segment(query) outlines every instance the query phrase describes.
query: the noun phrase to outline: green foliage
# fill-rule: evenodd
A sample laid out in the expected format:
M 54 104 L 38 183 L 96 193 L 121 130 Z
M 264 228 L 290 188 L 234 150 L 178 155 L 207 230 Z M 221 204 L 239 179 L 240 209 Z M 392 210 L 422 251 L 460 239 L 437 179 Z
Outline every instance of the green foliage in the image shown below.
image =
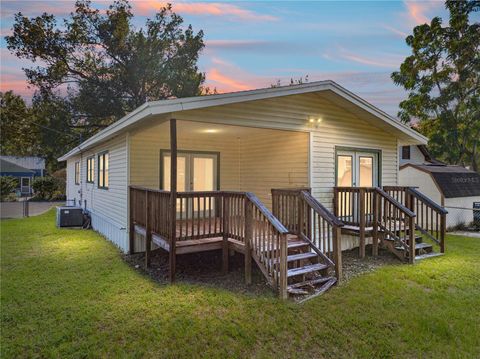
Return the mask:
M 0 354 L 2 358 L 35 357 L 76 358 L 80 357 L 183 358 L 414 358 L 477 358 L 480 351 L 480 315 L 480 263 L 478 259 L 480 241 L 474 238 L 447 236 L 447 252 L 444 256 L 410 265 L 404 264 L 386 266 L 359 276 L 302 305 L 279 301 L 271 295 L 253 295 L 224 289 L 210 282 L 195 285 L 181 279 L 175 285 L 160 285 L 127 264 L 115 246 L 93 231 L 55 228 L 54 210 L 44 215 L 25 219 L 1 221 L 1 269 L 2 273 Z M 241 281 L 243 277 L 231 274 L 233 280 Z M 252 285 L 264 287 L 263 281 Z M 182 255 L 176 261 L 181 264 Z M 212 268 L 213 274 L 220 268 Z
M 11 91 L 4 92 L 0 92 L 0 153 L 6 155 L 16 155 L 20 156 L 33 154 L 38 152 L 39 148 L 38 135 L 38 127 L 32 123 L 33 118 L 32 109 L 27 106 L 22 98 Z
M 84 139 L 110 124 L 147 101 L 178 97 L 200 95 L 205 77 L 198 69 L 197 64 L 199 55 L 204 46 L 202 30 L 195 34 L 191 26 L 184 26 L 182 18 L 173 12 L 170 4 L 163 7 L 152 19 L 148 19 L 144 27 L 137 29 L 133 27 L 131 7 L 127 0 L 116 0 L 105 12 L 94 8 L 89 0 L 80 0 L 75 3 L 75 11 L 61 23 L 54 15 L 46 14 L 32 18 L 25 17 L 20 13 L 16 14 L 12 35 L 5 38 L 10 51 L 20 58 L 39 62 L 43 65 L 25 70 L 29 82 L 38 88 L 42 97 L 53 99 L 56 106 L 60 105 L 69 117 L 63 119 L 73 128 L 80 129 Z M 64 97 L 59 96 L 57 90 L 68 85 L 68 95 Z M 48 110 L 49 115 L 55 113 Z
M 0 176 L 0 200 L 4 201 L 5 200 L 11 197 L 12 192 L 17 188 L 18 188 L 19 183 L 17 178 L 10 176 Z
M 480 23 L 471 21 L 475 12 L 480 10 L 480 2 L 471 0 L 449 1 L 445 2 L 450 14 L 448 26 L 443 26 L 441 18 L 435 17 L 430 24 L 425 24 L 415 27 L 412 34 L 405 39 L 412 52 L 401 65 L 400 70 L 391 74 L 395 84 L 402 86 L 408 93 L 408 98 L 400 103 L 399 118 L 405 122 L 418 121 L 418 129 L 430 138 L 429 149 L 433 155 L 453 164 L 471 165 L 474 170 L 480 170 L 480 87 Z
M 55 200 L 63 198 L 60 194 L 64 193 L 65 186 L 60 179 L 53 177 L 38 177 L 33 180 L 32 186 L 35 195 L 35 199 L 40 200 Z

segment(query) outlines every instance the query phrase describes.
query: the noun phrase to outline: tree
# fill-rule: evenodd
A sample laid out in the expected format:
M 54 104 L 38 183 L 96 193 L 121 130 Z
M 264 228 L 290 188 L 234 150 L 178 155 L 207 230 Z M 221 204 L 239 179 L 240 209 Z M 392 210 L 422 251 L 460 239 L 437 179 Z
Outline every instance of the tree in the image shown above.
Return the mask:
M 6 37 L 8 49 L 20 58 L 41 62 L 40 66 L 24 69 L 29 82 L 38 88 L 42 97 L 62 97 L 71 111 L 69 127 L 81 129 L 85 138 L 114 122 L 146 101 L 199 95 L 206 76 L 198 70 L 197 63 L 199 55 L 204 46 L 202 30 L 195 34 L 190 24 L 184 29 L 182 18 L 173 12 L 170 3 L 164 7 L 140 29 L 135 29 L 131 22 L 133 16 L 128 0 L 116 0 L 105 13 L 91 7 L 89 0 L 76 1 L 74 12 L 60 24 L 54 15 L 46 14 L 32 18 L 25 17 L 20 13 L 16 14 L 12 35 Z
M 0 93 L 0 153 L 4 155 L 29 155 L 39 150 L 38 135 L 38 128 L 32 122 L 33 115 L 31 110 L 20 96 L 16 95 L 10 90 L 4 93 Z
M 425 24 L 415 27 L 412 35 L 407 37 L 406 42 L 413 52 L 401 65 L 400 70 L 392 74 L 393 82 L 408 91 L 408 98 L 401 102 L 399 116 L 404 123 L 418 121 L 417 127 L 421 132 L 429 137 L 429 148 L 432 154 L 450 163 L 456 164 L 469 165 L 477 172 L 480 168 L 480 77 L 480 23 L 470 23 L 472 13 L 480 10 L 480 1 L 453 1 L 449 0 L 445 3 L 451 17 L 448 26 L 442 26 L 442 19 L 438 17 L 433 18 L 430 24 Z

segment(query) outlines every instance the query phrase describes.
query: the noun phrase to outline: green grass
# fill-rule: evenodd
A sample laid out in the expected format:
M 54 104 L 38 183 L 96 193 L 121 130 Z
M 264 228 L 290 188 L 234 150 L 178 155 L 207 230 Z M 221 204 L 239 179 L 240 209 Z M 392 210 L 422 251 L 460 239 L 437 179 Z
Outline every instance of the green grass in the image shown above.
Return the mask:
M 480 355 L 480 240 L 451 236 L 447 238 L 447 255 L 411 266 L 402 264 L 382 268 L 372 273 L 360 276 L 302 305 L 280 301 L 272 296 L 257 297 L 230 292 L 222 289 L 183 284 L 159 285 L 126 264 L 115 247 L 93 231 L 59 230 L 54 227 L 54 212 L 23 220 L 1 221 L 1 358 L 36 357 L 205 357 L 209 358 L 246 357 L 282 357 L 348 358 L 357 357 L 400 358 L 474 358 Z

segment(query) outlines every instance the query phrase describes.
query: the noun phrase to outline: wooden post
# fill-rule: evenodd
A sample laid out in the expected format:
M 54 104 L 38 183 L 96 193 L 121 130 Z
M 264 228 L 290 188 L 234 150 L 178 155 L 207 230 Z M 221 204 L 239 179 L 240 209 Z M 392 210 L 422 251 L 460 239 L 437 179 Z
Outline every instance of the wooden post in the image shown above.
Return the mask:
M 222 211 L 223 234 L 222 257 L 222 273 L 225 274 L 228 272 L 229 262 L 229 250 L 228 243 L 229 223 L 228 219 L 229 209 L 229 198 L 227 198 L 226 194 L 223 194 L 223 203 L 222 201 L 223 206 Z
M 441 215 L 440 232 L 440 251 L 441 253 L 445 253 L 445 242 L 446 224 L 446 214 L 442 213 Z
M 338 282 L 341 280 L 342 276 L 342 259 L 341 238 L 341 227 L 335 226 L 333 228 L 332 226 L 333 236 L 333 251 L 335 267 L 336 277 Z
M 415 236 L 415 217 L 409 217 L 409 261 L 412 265 L 415 261 L 415 249 L 416 245 Z
M 245 252 L 244 256 L 245 264 L 245 281 L 247 285 L 250 285 L 252 281 L 251 273 L 252 267 L 251 241 L 253 240 L 253 206 L 249 199 L 245 197 Z
M 297 197 L 298 205 L 298 220 L 297 233 L 299 234 L 303 233 L 304 225 L 304 203 L 302 198 L 301 197 L 300 192 Z
M 287 239 L 286 235 L 281 234 L 279 239 L 280 241 L 280 262 L 279 285 L 279 295 L 281 299 L 288 299 L 287 284 Z
M 170 186 L 170 204 L 169 202 L 170 210 L 170 235 L 169 258 L 169 276 L 170 282 L 175 282 L 176 258 L 176 211 L 177 189 L 177 136 L 176 119 L 170 119 L 170 149 L 171 153 Z
M 337 217 L 339 216 L 338 209 L 338 189 L 336 188 L 334 188 L 333 193 L 333 214 Z
M 372 254 L 374 257 L 378 256 L 379 236 L 379 219 L 380 201 L 379 203 L 380 198 L 377 192 L 375 191 L 372 193 L 373 197 L 373 226 L 372 247 Z
M 145 189 L 145 232 L 146 230 L 145 239 L 145 268 L 148 268 L 150 264 L 151 240 L 152 235 L 151 231 L 151 227 L 149 211 L 149 191 Z
M 366 225 L 365 220 L 365 197 L 366 193 L 365 188 L 360 188 L 358 193 L 359 197 L 358 204 L 359 202 L 359 221 L 360 241 L 359 254 L 360 258 L 364 258 L 365 256 L 365 248 L 366 244 L 365 239 L 365 229 Z
M 134 215 L 134 203 L 136 199 L 135 192 L 134 188 L 130 188 L 129 191 L 129 254 L 134 254 L 134 221 L 133 219 Z

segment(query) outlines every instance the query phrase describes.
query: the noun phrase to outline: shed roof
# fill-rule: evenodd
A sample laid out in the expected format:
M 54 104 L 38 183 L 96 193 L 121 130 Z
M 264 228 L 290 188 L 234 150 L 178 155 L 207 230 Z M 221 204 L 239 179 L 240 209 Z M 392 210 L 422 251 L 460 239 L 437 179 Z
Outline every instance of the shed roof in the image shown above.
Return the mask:
M 0 159 L 0 173 L 29 173 L 34 174 L 34 171 L 31 170 L 8 161 L 1 158 Z
M 58 159 L 60 162 L 64 160 L 113 137 L 131 126 L 152 116 L 205 108 L 236 103 L 310 93 L 332 94 L 329 98 L 333 99 L 349 110 L 355 109 L 361 114 L 375 119 L 378 124 L 408 139 L 414 144 L 426 144 L 428 139 L 413 129 L 397 120 L 331 80 L 303 84 L 243 91 L 211 95 L 147 102 L 111 125 L 96 134 Z
M 433 165 L 424 164 L 420 165 L 414 164 L 407 164 L 399 168 L 412 167 L 430 174 L 445 198 L 480 196 L 480 174 L 476 172 L 467 169 L 461 166 L 451 165 Z

